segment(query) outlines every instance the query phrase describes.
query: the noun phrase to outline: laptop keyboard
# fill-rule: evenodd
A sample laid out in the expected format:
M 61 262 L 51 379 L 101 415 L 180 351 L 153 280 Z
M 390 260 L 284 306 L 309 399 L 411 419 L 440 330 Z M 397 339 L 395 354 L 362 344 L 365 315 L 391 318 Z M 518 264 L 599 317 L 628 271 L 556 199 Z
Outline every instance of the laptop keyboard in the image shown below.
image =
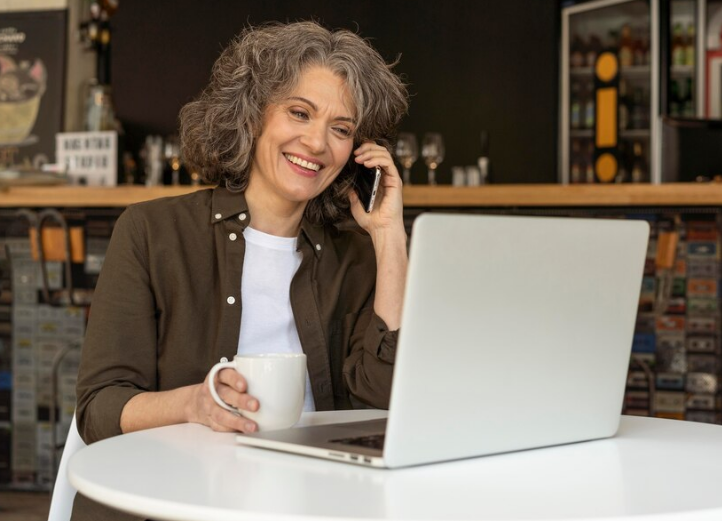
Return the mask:
M 360 446 L 374 449 L 383 450 L 385 434 L 378 434 L 374 435 L 371 435 L 340 439 L 330 440 L 331 442 L 349 445 Z

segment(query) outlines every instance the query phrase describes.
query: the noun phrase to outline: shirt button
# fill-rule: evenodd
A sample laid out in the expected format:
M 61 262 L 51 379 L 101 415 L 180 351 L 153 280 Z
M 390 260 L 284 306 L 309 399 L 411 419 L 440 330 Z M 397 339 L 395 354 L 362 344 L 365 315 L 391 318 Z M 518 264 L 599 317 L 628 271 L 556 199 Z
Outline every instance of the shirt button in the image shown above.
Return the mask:
M 227 299 L 227 303 L 231 305 L 233 305 L 235 302 L 235 298 L 233 296 L 229 296 Z
M 319 252 L 322 248 L 320 244 L 316 244 L 316 248 Z
M 216 218 L 214 219 L 220 219 L 222 218 L 222 214 L 220 213 L 216 213 L 214 217 Z
M 238 216 L 239 220 L 243 221 L 246 220 L 247 216 L 247 214 L 246 213 L 242 213 Z
M 237 234 L 233 233 L 232 232 L 229 236 L 229 238 L 231 241 L 235 241 L 237 238 Z

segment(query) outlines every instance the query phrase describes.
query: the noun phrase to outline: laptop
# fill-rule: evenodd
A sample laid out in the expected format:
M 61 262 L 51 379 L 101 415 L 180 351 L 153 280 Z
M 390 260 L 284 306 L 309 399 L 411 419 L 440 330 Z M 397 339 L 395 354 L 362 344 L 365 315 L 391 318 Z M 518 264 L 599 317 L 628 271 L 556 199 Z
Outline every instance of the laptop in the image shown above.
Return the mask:
M 302 427 L 236 436 L 239 444 L 376 467 L 398 468 L 605 438 L 615 435 L 619 425 L 650 228 L 644 220 L 592 219 L 424 213 L 415 220 L 412 232 L 409 265 L 388 417 L 382 420 Z

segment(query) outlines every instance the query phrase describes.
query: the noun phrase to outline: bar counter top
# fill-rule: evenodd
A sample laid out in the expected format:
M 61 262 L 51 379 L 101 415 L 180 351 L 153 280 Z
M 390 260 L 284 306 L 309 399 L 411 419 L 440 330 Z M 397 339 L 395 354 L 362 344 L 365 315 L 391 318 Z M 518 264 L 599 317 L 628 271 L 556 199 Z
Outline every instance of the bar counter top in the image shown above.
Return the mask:
M 448 208 L 477 207 L 617 207 L 640 206 L 722 206 L 722 183 L 669 183 L 660 185 L 637 184 L 607 185 L 513 184 L 473 187 L 432 186 L 416 185 L 404 187 L 404 205 L 410 208 L 444 207 Z M 0 188 L 0 207 L 10 208 L 25 207 L 124 207 L 130 204 L 162 197 L 178 195 L 209 187 L 171 186 L 151 187 L 135 186 L 101 187 L 54 186 L 20 186 Z

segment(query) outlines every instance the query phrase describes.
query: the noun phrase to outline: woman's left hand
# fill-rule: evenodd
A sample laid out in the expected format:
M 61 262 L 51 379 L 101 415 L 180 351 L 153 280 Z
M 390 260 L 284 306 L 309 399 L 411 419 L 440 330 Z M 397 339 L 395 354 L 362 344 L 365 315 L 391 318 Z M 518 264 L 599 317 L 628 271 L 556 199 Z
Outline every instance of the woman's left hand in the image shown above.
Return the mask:
M 382 171 L 382 175 L 373 210 L 369 213 L 366 212 L 355 191 L 351 190 L 349 194 L 352 214 L 357 223 L 373 237 L 388 232 L 396 232 L 403 229 L 403 214 L 402 181 L 390 153 L 385 147 L 369 141 L 364 143 L 354 151 L 355 161 L 369 168 L 380 167 Z

